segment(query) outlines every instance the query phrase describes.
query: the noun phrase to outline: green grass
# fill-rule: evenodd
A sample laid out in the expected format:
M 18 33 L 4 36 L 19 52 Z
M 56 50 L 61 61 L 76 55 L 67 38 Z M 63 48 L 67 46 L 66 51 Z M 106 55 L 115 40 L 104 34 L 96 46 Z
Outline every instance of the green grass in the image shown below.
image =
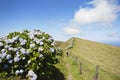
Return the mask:
M 70 54 L 68 58 L 65 54 L 65 52 L 62 58 L 60 58 L 60 61 L 63 63 L 57 64 L 57 66 L 61 72 L 63 72 L 66 78 L 66 80 L 70 80 L 69 77 L 70 75 L 71 80 L 93 80 L 95 73 L 96 65 L 98 65 L 100 66 L 99 75 L 99 80 L 120 80 L 120 48 L 118 47 L 108 45 L 95 42 L 90 41 L 77 38 L 74 38 L 74 43 L 73 48 L 69 50 L 69 54 Z M 71 38 L 70 40 L 69 40 L 60 46 L 63 47 L 63 49 L 67 48 L 67 47 L 70 43 Z M 81 76 L 79 72 L 80 71 L 79 68 L 80 67 L 79 65 L 81 61 L 82 63 L 82 72 L 83 72 Z M 69 70 L 68 68 L 67 66 L 69 66 Z M 63 67 L 60 67 L 61 66 Z
M 61 41 L 55 41 L 57 45 L 58 48 L 60 46 L 65 42 Z

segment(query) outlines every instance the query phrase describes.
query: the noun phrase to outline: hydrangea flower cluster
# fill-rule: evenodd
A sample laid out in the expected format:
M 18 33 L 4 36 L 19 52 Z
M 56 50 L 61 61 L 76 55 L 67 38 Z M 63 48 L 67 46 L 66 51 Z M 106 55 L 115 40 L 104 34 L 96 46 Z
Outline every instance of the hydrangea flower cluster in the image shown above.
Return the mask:
M 31 70 L 29 70 L 27 75 L 30 79 L 31 80 L 36 80 L 37 79 L 37 75 Z
M 35 80 L 40 76 L 44 76 L 45 73 L 47 73 L 45 67 L 47 68 L 48 67 L 56 63 L 57 63 L 57 57 L 56 59 L 57 51 L 55 42 L 50 35 L 45 33 L 46 32 L 42 32 L 39 30 L 35 30 L 30 32 L 30 31 L 25 30 L 22 32 L 18 32 L 8 33 L 10 34 L 4 37 L 0 38 L 0 71 L 4 72 L 8 74 L 13 74 L 19 76 L 26 75 L 26 77 L 30 77 L 31 80 Z M 37 74 L 38 73 L 40 74 Z

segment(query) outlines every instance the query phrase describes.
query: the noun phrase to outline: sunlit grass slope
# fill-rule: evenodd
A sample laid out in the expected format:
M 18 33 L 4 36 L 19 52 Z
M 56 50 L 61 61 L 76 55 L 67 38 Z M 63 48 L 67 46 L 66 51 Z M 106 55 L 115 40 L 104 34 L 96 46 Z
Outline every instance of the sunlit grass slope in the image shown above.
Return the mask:
M 61 41 L 55 41 L 58 48 L 60 46 L 65 42 Z
M 94 79 L 96 66 L 99 65 L 100 69 L 99 67 L 99 72 L 98 79 L 101 80 L 120 80 L 120 48 L 118 47 L 108 45 L 95 42 L 90 41 L 77 38 L 73 38 L 74 40 L 73 48 L 69 49 L 68 52 L 69 50 L 69 54 L 68 58 L 65 53 L 65 52 L 64 52 L 63 57 L 60 58 L 60 63 L 56 65 L 60 71 L 64 73 L 66 80 L 92 80 Z M 63 47 L 64 50 L 65 51 L 66 51 L 65 49 L 67 48 L 71 41 L 71 39 L 65 42 L 65 43 L 60 46 Z M 82 74 L 80 74 L 80 63 L 82 63 Z

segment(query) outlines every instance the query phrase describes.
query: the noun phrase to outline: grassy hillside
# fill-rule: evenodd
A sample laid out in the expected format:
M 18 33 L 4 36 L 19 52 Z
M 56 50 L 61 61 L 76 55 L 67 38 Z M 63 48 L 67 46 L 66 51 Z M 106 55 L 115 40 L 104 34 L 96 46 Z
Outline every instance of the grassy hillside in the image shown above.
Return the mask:
M 99 80 L 120 80 L 120 48 L 118 47 L 108 45 L 95 42 L 90 41 L 77 38 L 74 38 L 73 45 L 73 47 L 67 51 L 69 51 L 69 56 L 67 57 L 65 53 L 65 51 L 62 58 L 60 56 L 60 63 L 56 65 L 59 70 L 64 73 L 66 80 L 92 80 L 94 79 L 96 66 L 99 65 L 99 74 L 98 76 Z M 69 45 L 71 42 L 71 38 L 59 47 L 63 47 L 63 49 L 66 49 Z M 80 74 L 80 63 L 82 63 L 82 74 Z
M 60 41 L 55 41 L 57 45 L 57 47 L 61 46 L 64 42 Z

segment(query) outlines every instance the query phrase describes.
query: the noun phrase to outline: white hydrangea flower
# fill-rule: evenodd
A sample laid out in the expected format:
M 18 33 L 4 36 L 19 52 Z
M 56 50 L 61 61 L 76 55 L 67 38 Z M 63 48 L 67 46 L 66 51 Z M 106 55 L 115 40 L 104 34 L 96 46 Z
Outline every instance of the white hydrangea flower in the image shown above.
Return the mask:
M 30 41 L 31 45 L 33 42 L 34 41 Z
M 16 70 L 15 73 L 16 74 L 18 75 L 20 72 L 19 70 Z
M 37 79 L 37 75 L 34 73 L 31 79 L 32 80 L 36 80 Z
M 20 56 L 19 52 L 16 52 L 17 57 L 21 57 Z
M 34 39 L 34 35 L 32 34 L 30 34 L 29 37 L 30 39 Z
M 38 50 L 39 52 L 43 51 L 43 48 L 41 47 L 40 46 Z
M 35 44 L 30 44 L 30 48 L 34 48 L 35 46 Z
M 39 44 L 40 42 L 40 40 L 37 40 L 36 43 Z
M 17 50 L 18 52 L 18 48 L 17 48 L 12 49 L 16 52 Z
M 13 38 L 14 41 L 18 40 L 19 36 L 16 36 L 14 37 Z
M 23 38 L 19 38 L 19 41 L 22 42 L 23 40 Z
M 35 41 L 38 45 L 40 42 L 41 41 L 37 38 L 34 38 L 34 40 L 32 41 Z
M 27 75 L 30 76 L 31 76 L 35 73 L 31 70 L 29 70 Z
M 51 37 L 47 40 L 49 41 L 53 41 L 53 38 Z
M 28 40 L 22 40 L 20 43 L 20 45 L 25 45 L 27 41 Z
M 40 45 L 43 45 L 44 44 L 42 40 L 40 43 Z
M 15 55 L 18 57 L 20 57 L 20 54 Z
M 13 47 L 9 47 L 8 49 L 9 51 L 13 51 L 15 49 Z
M 0 47 L 4 46 L 3 45 L 2 41 L 1 43 L 0 41 Z
M 22 54 L 26 54 L 26 50 L 23 48 L 20 49 L 20 50 Z
M 12 58 L 10 57 L 12 56 L 8 54 L 6 57 L 8 59 Z
M 39 39 L 35 38 L 34 39 L 33 41 L 37 41 Z
M 2 49 L 1 51 L 3 54 L 6 50 L 7 49 Z
M 40 54 L 39 56 L 40 58 L 43 57 L 43 54 Z
M 7 61 L 10 63 L 12 63 L 14 61 L 11 59 Z
M 18 50 L 16 53 L 17 54 L 19 54 Z
M 30 49 L 27 49 L 26 54 L 29 54 L 30 53 Z
M 24 71 L 21 69 L 19 72 L 22 74 Z
M 31 70 L 29 70 L 27 76 L 30 77 L 30 80 L 36 80 L 37 79 L 37 75 Z
M 42 35 L 42 32 L 41 31 L 37 31 L 38 36 L 39 35 Z
M 20 58 L 16 56 L 14 59 L 15 62 L 17 62 L 21 59 Z
M 50 48 L 51 52 L 54 52 L 55 51 L 54 48 Z
M 12 39 L 8 39 L 8 43 L 14 43 L 14 40 Z
M 44 40 L 45 39 L 44 35 L 42 39 Z
M 31 61 L 29 59 L 28 63 L 29 65 Z
M 2 53 L 2 54 L 1 58 L 5 58 L 7 54 L 6 53 Z
M 5 45 L 5 47 L 6 49 L 10 47 L 9 45 Z
M 7 39 L 3 40 L 6 42 L 7 45 L 9 42 L 9 40 Z
M 33 33 L 35 35 L 42 35 L 42 32 L 37 30 L 34 30 Z
M 56 44 L 56 42 L 51 43 L 52 46 L 55 46 Z
M 33 31 L 35 32 L 32 34 L 37 35 L 38 34 L 37 31 Z
M 25 45 L 25 42 L 21 42 L 20 45 Z
M 34 34 L 38 35 L 42 35 L 42 32 L 40 30 L 36 30 L 35 29 Z
M 25 57 L 21 58 L 24 60 L 25 60 Z

